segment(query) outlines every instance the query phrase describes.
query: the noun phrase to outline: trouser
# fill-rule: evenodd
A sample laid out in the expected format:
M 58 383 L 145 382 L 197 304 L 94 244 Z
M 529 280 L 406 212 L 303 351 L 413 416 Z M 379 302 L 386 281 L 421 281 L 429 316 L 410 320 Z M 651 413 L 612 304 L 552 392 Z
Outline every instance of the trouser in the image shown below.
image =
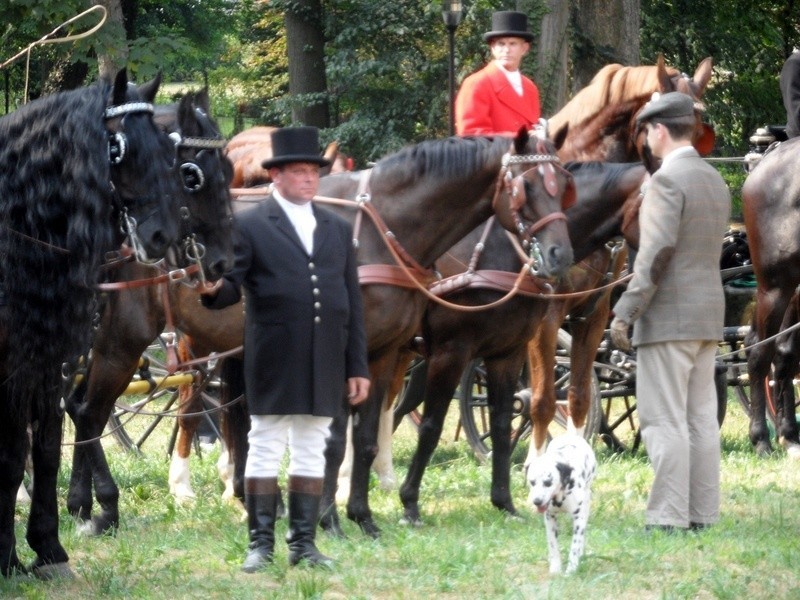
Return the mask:
M 720 446 L 716 389 L 714 377 L 717 342 L 704 340 L 662 342 L 642 345 L 637 348 L 637 406 L 643 439 L 654 470 L 654 479 L 646 510 L 646 524 L 686 527 L 691 523 L 710 524 L 718 521 L 720 497 Z
M 276 478 L 285 452 L 288 446 L 290 457 L 288 475 L 293 476 L 315 478 L 324 478 L 325 463 L 324 452 L 332 418 L 307 415 L 252 415 L 250 431 L 248 437 L 249 448 L 245 468 L 245 478 Z

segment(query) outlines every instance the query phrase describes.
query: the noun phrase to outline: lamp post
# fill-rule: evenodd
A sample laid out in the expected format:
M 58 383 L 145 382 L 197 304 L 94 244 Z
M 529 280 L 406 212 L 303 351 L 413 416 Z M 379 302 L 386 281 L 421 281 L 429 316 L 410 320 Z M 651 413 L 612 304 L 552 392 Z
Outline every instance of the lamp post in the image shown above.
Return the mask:
M 445 25 L 448 31 L 449 51 L 449 132 L 451 136 L 455 134 L 455 58 L 454 53 L 455 31 L 461 20 L 463 10 L 461 1 L 454 1 L 442 0 L 442 14 Z

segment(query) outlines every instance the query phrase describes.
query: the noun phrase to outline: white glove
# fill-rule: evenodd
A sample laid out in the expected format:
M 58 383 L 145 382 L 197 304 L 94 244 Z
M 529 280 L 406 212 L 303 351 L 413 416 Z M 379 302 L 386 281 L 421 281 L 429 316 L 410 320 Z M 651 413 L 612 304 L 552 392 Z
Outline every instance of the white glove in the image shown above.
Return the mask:
M 610 333 L 612 342 L 615 347 L 626 352 L 631 349 L 631 343 L 629 337 L 629 324 L 616 316 L 612 321 L 610 328 Z

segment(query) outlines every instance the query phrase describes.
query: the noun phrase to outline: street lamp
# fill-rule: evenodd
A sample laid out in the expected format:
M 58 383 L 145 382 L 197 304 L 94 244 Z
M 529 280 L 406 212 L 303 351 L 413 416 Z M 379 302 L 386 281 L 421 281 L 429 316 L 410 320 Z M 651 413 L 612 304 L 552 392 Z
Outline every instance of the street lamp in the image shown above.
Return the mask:
M 461 1 L 454 1 L 442 0 L 442 14 L 445 25 L 448 31 L 449 49 L 449 130 L 451 137 L 455 132 L 455 74 L 454 39 L 455 31 L 461 20 L 463 10 Z

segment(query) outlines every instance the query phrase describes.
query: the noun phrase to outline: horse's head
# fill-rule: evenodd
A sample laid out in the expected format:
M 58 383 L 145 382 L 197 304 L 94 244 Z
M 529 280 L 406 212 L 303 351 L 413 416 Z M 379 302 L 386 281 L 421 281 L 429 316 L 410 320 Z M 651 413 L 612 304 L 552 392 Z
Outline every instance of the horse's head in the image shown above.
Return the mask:
M 178 234 L 178 181 L 174 174 L 175 160 L 175 148 L 169 137 L 154 124 L 152 103 L 160 83 L 160 76 L 138 87 L 128 82 L 125 69 L 119 72 L 109 93 L 105 115 L 107 129 L 109 133 L 109 159 L 111 163 L 111 176 L 121 228 L 140 259 L 162 258 Z
M 560 166 L 552 142 L 529 136 L 528 132 L 523 127 L 502 159 L 502 165 L 492 206 L 499 221 L 506 229 L 518 235 L 533 262 L 532 269 L 536 275 L 559 277 L 565 274 L 571 263 L 573 255 L 566 224 L 566 218 L 562 210 L 574 202 L 575 190 L 572 176 Z
M 207 90 L 186 94 L 177 105 L 159 107 L 156 120 L 176 142 L 181 187 L 181 234 L 183 259 L 198 264 L 202 267 L 202 276 L 216 281 L 231 266 L 233 255 L 231 236 L 231 215 L 230 184 L 233 174 L 231 162 L 224 154 L 225 140 L 209 114 L 209 101 Z

